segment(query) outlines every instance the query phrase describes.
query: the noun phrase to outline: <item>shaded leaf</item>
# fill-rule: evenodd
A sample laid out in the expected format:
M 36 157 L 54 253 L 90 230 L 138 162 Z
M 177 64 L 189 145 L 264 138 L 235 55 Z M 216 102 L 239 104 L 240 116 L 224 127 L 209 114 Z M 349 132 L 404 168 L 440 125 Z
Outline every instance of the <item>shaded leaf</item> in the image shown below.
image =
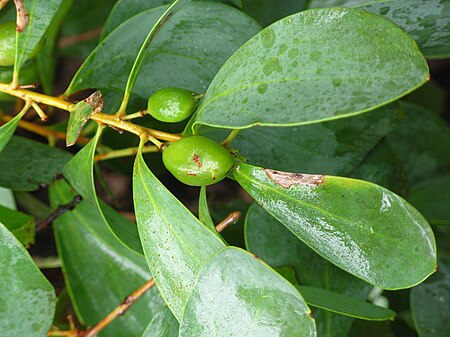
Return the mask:
M 343 295 L 334 292 L 313 287 L 303 286 L 299 286 L 296 288 L 300 291 L 307 304 L 320 308 L 337 313 L 348 316 L 361 319 L 378 321 L 387 320 L 393 320 L 396 313 L 389 309 L 381 307 Z
M 383 322 L 371 321 L 355 320 L 353 323 L 352 328 L 350 332 L 349 337 L 362 337 L 360 336 L 369 337 L 381 337 L 379 336 L 388 337 L 396 337 L 390 328 L 390 323 L 385 321 Z
M 290 127 L 254 127 L 242 130 L 234 140 L 231 146 L 239 151 L 239 155 L 244 157 L 250 162 L 259 166 L 265 166 L 286 171 L 296 171 L 308 173 L 314 173 L 319 172 L 324 174 L 345 175 L 352 171 L 364 158 L 371 149 L 387 134 L 392 131 L 402 114 L 401 110 L 396 103 L 355 117 L 307 125 Z M 201 127 L 198 133 L 214 138 L 219 142 L 226 138 L 217 139 L 218 129 Z
M 228 128 L 246 128 L 257 125 L 276 126 L 287 126 L 314 123 L 360 114 L 391 102 L 421 86 L 429 76 L 426 62 L 413 40 L 393 23 L 369 12 L 353 9 L 334 8 L 308 10 L 281 20 L 270 26 L 253 38 L 230 57 L 215 77 L 202 101 L 195 117 L 194 129 L 196 124 Z
M 419 183 L 413 185 L 407 198 L 410 203 L 423 213 L 430 223 L 435 224 L 450 224 L 450 174 L 440 175 L 426 179 Z
M 301 11 L 305 9 L 308 1 L 306 0 L 284 0 L 280 1 L 266 0 L 242 0 L 242 6 L 244 11 L 254 18 L 265 27 L 272 23 L 284 17 Z
M 13 209 L 17 209 L 16 204 L 16 202 L 12 190 L 1 187 L 0 188 L 0 205 Z
M 82 201 L 74 210 L 64 213 L 53 223 L 59 256 L 62 260 L 68 290 L 78 318 L 87 324 L 94 325 L 115 308 L 129 295 L 151 278 L 144 258 L 128 250 L 111 232 L 99 214 L 96 207 L 86 201 Z M 132 306 L 123 319 L 118 319 L 107 326 L 101 336 L 140 336 L 151 319 L 166 306 L 155 288 L 148 292 Z M 54 206 L 64 204 L 75 196 L 74 192 L 64 181 L 59 181 L 50 187 L 50 201 Z
M 135 161 L 133 177 L 133 197 L 138 228 L 147 262 L 160 292 L 175 316 L 180 320 L 186 303 L 195 284 L 197 276 L 206 262 L 224 246 L 220 239 L 207 228 L 174 196 L 161 184 L 145 164 L 141 153 L 139 153 Z
M 0 166 L 9 168 L 0 172 L 0 185 L 13 190 L 30 191 L 37 190 L 40 186 L 50 184 L 57 175 L 62 173 L 64 165 L 69 161 L 72 155 L 65 151 L 33 140 L 18 136 L 13 136 L 8 144 L 0 155 Z
M 23 0 L 25 10 L 28 15 L 28 23 L 24 31 L 17 33 L 17 44 L 16 48 L 15 71 L 17 72 L 22 66 L 37 50 L 39 44 L 52 21 L 62 1 L 63 0 L 49 0 L 45 1 L 33 0 Z
M 162 87 L 174 86 L 188 89 L 195 92 L 204 92 L 215 74 L 220 67 L 231 54 L 260 29 L 258 24 L 241 12 L 228 6 L 218 3 L 192 2 L 179 11 L 164 27 L 152 43 L 152 47 L 146 55 L 144 63 L 133 91 L 136 96 L 146 100 L 151 93 Z M 121 97 L 116 93 L 121 93 L 126 84 L 127 78 L 137 53 L 145 38 L 148 27 L 155 23 L 165 9 L 160 7 L 137 14 L 125 22 L 103 40 L 78 71 L 69 87 L 66 91 L 66 95 L 85 88 L 99 88 L 106 96 L 106 92 L 115 92 L 118 97 L 115 102 L 105 101 L 110 110 L 117 109 Z M 203 13 L 199 18 L 198 13 Z M 211 36 L 215 37 L 212 41 Z
M 329 290 L 353 297 L 358 300 L 365 300 L 372 287 L 368 284 L 336 267 L 310 249 L 276 219 L 255 203 L 249 208 L 246 216 L 245 229 L 246 245 L 248 250 L 256 254 L 278 271 L 282 268 L 290 267 L 295 269 L 296 275 L 295 284 L 307 285 Z M 337 337 L 346 336 L 354 319 L 349 317 L 332 313 L 321 309 L 317 309 L 313 311 L 319 337 Z
M 179 324 L 176 318 L 168 308 L 166 308 L 157 314 L 152 320 L 147 327 L 142 337 L 177 337 L 179 329 Z
M 436 261 L 436 249 L 434 236 L 428 224 L 421 214 L 405 201 L 393 193 L 377 185 L 363 181 L 339 177 L 297 174 L 273 171 L 241 163 L 234 169 L 234 177 L 252 196 L 261 205 L 311 248 L 334 264 L 354 275 L 384 289 L 398 289 L 410 287 L 419 283 L 435 271 Z
M 402 161 L 410 182 L 415 183 L 428 178 L 439 172 L 448 172 L 450 169 L 450 129 L 447 123 L 441 118 L 434 113 L 411 103 L 401 102 L 401 105 L 405 112 L 405 116 L 391 133 L 386 138 L 394 151 Z
M 362 0 L 314 0 L 310 2 L 310 7 L 329 7 L 334 6 L 355 7 L 366 10 L 385 17 L 391 20 L 406 31 L 410 36 L 416 40 L 422 52 L 426 57 L 437 58 L 450 56 L 450 1 L 446 0 L 380 0 L 376 1 Z
M 199 220 L 209 229 L 223 241 L 222 237 L 220 235 L 217 231 L 213 221 L 210 214 L 208 204 L 206 193 L 206 186 L 202 186 L 200 190 L 199 200 L 198 207 Z M 225 241 L 224 242 L 226 245 Z
M 310 311 L 303 299 L 293 286 L 250 254 L 237 248 L 230 247 L 223 250 L 212 258 L 201 271 L 192 294 L 187 303 L 180 329 L 179 337 L 214 336 L 296 336 L 301 337 L 316 336 L 315 324 Z
M 23 246 L 28 247 L 34 243 L 35 239 L 35 225 L 34 221 L 32 217 L 26 214 L 16 210 L 0 205 L 0 221 L 20 242 Z
M 360 165 L 356 169 L 351 172 L 350 176 L 359 179 L 369 181 L 384 187 L 400 195 L 404 196 L 408 193 L 409 184 L 407 174 L 400 159 L 385 139 L 383 139 L 364 159 Z
M 114 235 L 127 247 L 138 254 L 142 254 L 142 248 L 136 226 L 128 221 L 111 221 L 111 218 L 105 217 L 107 210 L 104 203 L 100 202 L 96 194 L 93 168 L 95 151 L 103 129 L 99 128 L 94 138 L 65 165 L 63 173 L 74 189 L 82 196 L 84 200 L 97 207 L 98 212 L 100 216 L 109 227 Z
M 416 287 L 411 290 L 410 302 L 414 323 L 420 337 L 426 337 L 430 336 L 437 337 L 445 337 L 450 335 L 450 326 L 448 323 L 450 319 L 450 312 L 448 309 L 448 303 L 450 296 L 450 257 L 446 256 L 442 256 L 439 260 L 438 264 L 439 268 L 438 272 L 429 280 Z
M 54 290 L 52 286 L 42 274 L 36 266 L 27 252 L 20 242 L 0 223 L 0 272 L 1 276 L 0 289 L 0 301 L 1 305 L 0 326 L 2 332 L 6 332 L 11 336 L 27 336 L 38 337 L 45 336 L 51 325 L 55 308 L 56 299 Z

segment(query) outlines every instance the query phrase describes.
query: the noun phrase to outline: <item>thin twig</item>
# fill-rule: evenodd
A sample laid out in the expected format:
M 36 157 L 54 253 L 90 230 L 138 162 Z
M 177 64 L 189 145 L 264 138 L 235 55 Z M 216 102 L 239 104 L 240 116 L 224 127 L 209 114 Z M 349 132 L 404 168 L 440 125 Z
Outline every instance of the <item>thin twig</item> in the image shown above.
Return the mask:
M 61 38 L 58 42 L 58 47 L 62 49 L 72 45 L 78 43 L 90 40 L 96 38 L 100 36 L 103 30 L 103 26 L 98 28 L 94 29 L 77 35 L 69 36 Z
M 46 127 L 42 126 L 23 120 L 21 120 L 18 125 L 21 128 L 28 131 L 46 138 L 51 139 L 55 138 L 61 140 L 66 140 L 66 133 L 61 132 L 49 129 Z M 77 139 L 77 143 L 82 144 L 87 144 L 91 139 L 81 136 Z M 13 117 L 5 114 L 0 114 L 0 121 L 6 122 L 10 121 Z
M 3 9 L 4 5 L 5 7 L 9 1 L 10 0 L 0 0 L 0 10 Z
M 224 230 L 229 226 L 236 223 L 239 219 L 241 215 L 241 212 L 239 211 L 235 211 L 231 213 L 230 213 L 226 218 L 219 223 L 216 227 L 217 232 L 221 233 Z
M 95 162 L 96 161 L 100 161 L 118 158 L 130 156 L 133 156 L 137 154 L 139 149 L 138 147 L 129 147 L 131 148 L 121 149 L 99 154 L 94 157 Z M 160 149 L 156 146 L 144 146 L 142 149 L 142 153 L 151 153 L 160 152 Z
M 60 216 L 66 212 L 72 210 L 80 203 L 82 199 L 80 195 L 77 195 L 68 203 L 64 205 L 60 206 L 51 214 L 44 220 L 39 223 L 36 227 L 36 231 L 38 231 L 42 230 L 46 228 L 55 220 Z
M 99 333 L 109 324 L 116 318 L 121 315 L 124 315 L 136 301 L 155 285 L 153 277 L 143 285 L 132 294 L 126 297 L 124 301 L 120 305 L 93 327 L 81 334 L 82 337 L 94 337 Z

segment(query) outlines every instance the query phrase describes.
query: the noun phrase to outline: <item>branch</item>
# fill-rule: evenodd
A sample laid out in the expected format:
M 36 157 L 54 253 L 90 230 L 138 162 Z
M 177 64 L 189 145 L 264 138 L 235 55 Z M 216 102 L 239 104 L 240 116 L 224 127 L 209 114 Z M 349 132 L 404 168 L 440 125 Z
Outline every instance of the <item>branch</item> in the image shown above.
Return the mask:
M 239 211 L 235 211 L 231 213 L 226 217 L 226 218 L 219 223 L 216 227 L 217 232 L 221 233 L 224 230 L 229 226 L 236 223 L 239 219 L 241 215 L 241 212 Z
M 138 147 L 129 147 L 131 148 L 121 149 L 99 154 L 94 157 L 95 162 L 96 161 L 100 161 L 129 156 L 133 156 L 137 154 L 139 149 Z M 144 153 L 151 153 L 160 152 L 160 149 L 156 146 L 144 146 L 141 152 Z

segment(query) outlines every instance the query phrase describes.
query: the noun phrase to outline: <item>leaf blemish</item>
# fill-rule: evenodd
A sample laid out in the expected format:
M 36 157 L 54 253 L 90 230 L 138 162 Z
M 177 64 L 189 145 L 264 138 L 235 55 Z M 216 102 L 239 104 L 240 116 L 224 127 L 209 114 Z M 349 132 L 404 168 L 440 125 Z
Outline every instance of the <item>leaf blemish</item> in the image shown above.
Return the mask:
M 298 185 L 312 187 L 314 188 L 323 183 L 325 177 L 322 175 L 315 175 L 295 173 L 284 172 L 273 170 L 268 169 L 264 169 L 268 177 L 274 182 L 284 188 L 288 189 L 294 185 Z

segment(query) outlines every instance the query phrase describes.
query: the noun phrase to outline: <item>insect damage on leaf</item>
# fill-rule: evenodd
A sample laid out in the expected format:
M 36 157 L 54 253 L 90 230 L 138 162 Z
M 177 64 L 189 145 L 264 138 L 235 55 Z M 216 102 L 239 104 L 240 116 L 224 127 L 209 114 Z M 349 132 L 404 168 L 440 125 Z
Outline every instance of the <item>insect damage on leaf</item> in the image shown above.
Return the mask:
M 98 113 L 102 111 L 103 109 L 103 97 L 101 92 L 99 91 L 97 91 L 95 92 L 87 98 L 84 101 L 92 106 L 93 106 L 93 113 Z
M 278 171 L 269 169 L 264 170 L 269 178 L 277 184 L 287 189 L 294 185 L 299 185 L 311 187 L 316 187 L 320 184 L 324 182 L 324 175 L 314 175 L 295 173 L 291 173 Z

